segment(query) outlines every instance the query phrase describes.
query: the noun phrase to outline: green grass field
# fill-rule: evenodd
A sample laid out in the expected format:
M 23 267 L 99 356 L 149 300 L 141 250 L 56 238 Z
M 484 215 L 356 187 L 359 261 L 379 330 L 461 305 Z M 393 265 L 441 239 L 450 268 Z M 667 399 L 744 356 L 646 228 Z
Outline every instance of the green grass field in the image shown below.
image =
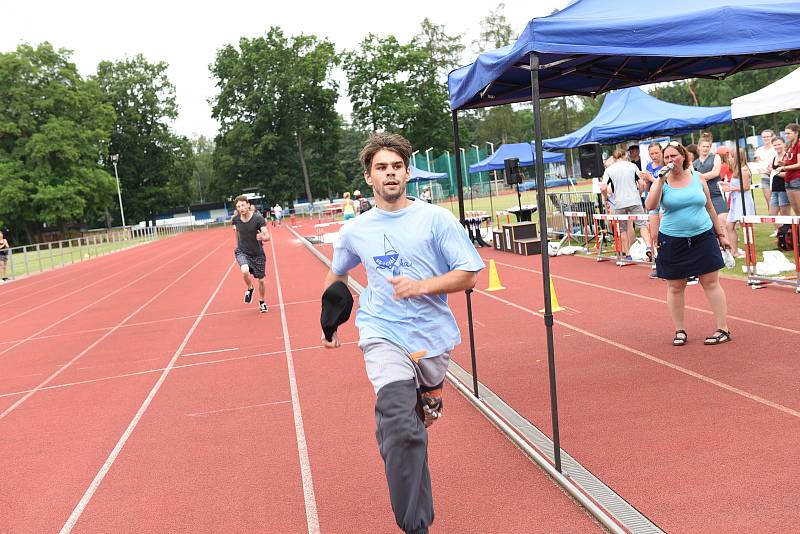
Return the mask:
M 9 258 L 7 277 L 14 278 L 57 268 L 73 263 L 137 245 L 152 239 L 148 238 L 139 238 L 122 241 L 84 244 L 78 246 L 73 239 L 73 246 L 66 246 L 65 241 L 60 248 L 56 242 L 51 249 L 47 245 L 41 246 L 39 250 L 35 250 L 35 247 L 26 247 L 25 252 L 14 250 L 13 257 Z
M 503 190 L 500 195 L 493 195 L 491 200 L 488 196 L 470 199 L 466 196 L 464 202 L 465 210 L 485 211 L 491 213 L 518 205 L 518 199 L 516 193 L 509 190 Z M 775 226 L 769 224 L 754 225 L 757 256 L 758 261 L 763 261 L 762 251 L 767 250 L 777 250 L 776 238 L 769 235 L 775 231 Z M 769 214 L 762 190 L 753 190 L 757 214 L 762 215 Z M 591 192 L 591 183 L 582 183 L 574 189 L 563 187 L 548 189 L 546 193 L 557 192 L 566 192 L 570 191 Z M 722 269 L 724 274 L 740 277 L 746 277 L 741 267 L 745 264 L 743 259 L 737 259 L 737 265 L 732 269 Z M 458 217 L 458 208 L 457 201 L 454 197 L 452 200 L 439 200 L 438 204 L 448 209 Z M 537 205 L 536 190 L 522 193 L 522 204 Z M 741 227 L 737 224 L 737 229 L 739 237 L 739 247 L 743 249 L 743 239 Z M 793 253 L 783 252 L 788 260 L 793 263 L 794 259 Z

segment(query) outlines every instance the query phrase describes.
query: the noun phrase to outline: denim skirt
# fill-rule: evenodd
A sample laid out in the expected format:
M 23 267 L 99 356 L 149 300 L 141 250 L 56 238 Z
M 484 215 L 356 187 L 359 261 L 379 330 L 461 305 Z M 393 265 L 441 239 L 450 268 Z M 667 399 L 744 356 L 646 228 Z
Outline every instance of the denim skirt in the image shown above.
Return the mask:
M 693 276 L 698 276 L 722 269 L 724 263 L 715 232 L 713 228 L 693 237 L 673 237 L 660 232 L 658 236 L 658 254 L 656 260 L 656 273 L 659 278 L 670 280 L 684 279 Z

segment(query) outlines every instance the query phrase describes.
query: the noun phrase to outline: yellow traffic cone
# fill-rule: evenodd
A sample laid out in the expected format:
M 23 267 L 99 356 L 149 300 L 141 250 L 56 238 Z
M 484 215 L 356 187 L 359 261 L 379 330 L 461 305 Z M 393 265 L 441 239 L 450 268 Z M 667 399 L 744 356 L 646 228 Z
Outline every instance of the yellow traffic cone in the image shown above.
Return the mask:
M 490 259 L 489 270 L 489 286 L 485 291 L 496 291 L 506 289 L 501 284 L 497 271 L 494 259 Z
M 557 298 L 551 277 L 549 281 L 550 287 L 550 299 L 552 312 L 563 311 L 565 308 L 560 307 Z M 546 309 L 542 309 L 538 311 L 543 314 Z

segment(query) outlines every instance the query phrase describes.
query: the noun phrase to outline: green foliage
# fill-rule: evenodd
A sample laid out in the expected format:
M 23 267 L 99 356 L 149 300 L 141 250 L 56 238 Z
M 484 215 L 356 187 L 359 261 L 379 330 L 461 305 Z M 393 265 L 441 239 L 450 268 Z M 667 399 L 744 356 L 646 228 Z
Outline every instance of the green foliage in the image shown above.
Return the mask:
M 93 223 L 106 209 L 114 204 L 114 182 L 112 177 L 97 164 L 107 153 L 107 140 L 114 124 L 114 110 L 106 104 L 96 83 L 82 79 L 70 58 L 70 52 L 62 49 L 56 50 L 47 42 L 36 47 L 26 44 L 21 45 L 13 52 L 0 54 L 0 219 L 3 223 L 24 231 L 30 238 L 45 225 L 61 227 L 74 222 Z
M 215 170 L 228 186 L 227 196 L 248 190 L 259 191 L 275 201 L 286 202 L 302 195 L 310 197 L 342 186 L 344 178 L 335 159 L 338 150 L 340 121 L 335 109 L 337 87 L 330 73 L 339 60 L 332 43 L 312 36 L 286 37 L 280 28 L 272 27 L 264 37 L 239 39 L 238 47 L 230 44 L 218 51 L 216 59 L 209 69 L 217 81 L 219 92 L 213 103 L 213 115 L 221 124 L 213 159 Z
M 151 63 L 141 55 L 115 62 L 103 61 L 98 66 L 96 78 L 106 101 L 115 110 L 117 118 L 107 153 L 119 155 L 118 170 L 127 222 L 132 223 L 148 219 L 163 210 L 173 206 L 187 206 L 190 202 L 190 183 L 193 170 L 191 143 L 186 138 L 172 133 L 168 124 L 177 117 L 178 110 L 175 98 L 175 89 L 166 74 L 168 66 L 165 62 Z M 104 165 L 113 173 L 112 161 L 106 156 Z
M 481 52 L 496 49 L 511 44 L 515 38 L 514 33 L 503 12 L 505 8 L 505 4 L 500 2 L 494 11 L 481 20 L 480 38 L 472 42 L 476 52 Z
M 651 93 L 657 98 L 678 104 L 708 106 L 729 106 L 732 99 L 758 90 L 772 83 L 795 70 L 796 66 L 748 71 L 738 73 L 723 80 L 693 79 L 656 86 Z M 794 122 L 797 114 L 793 112 L 787 112 L 754 117 L 746 119 L 747 135 L 752 135 L 753 126 L 757 134 L 764 129 L 782 130 L 790 122 Z M 715 139 L 733 139 L 734 135 L 730 123 L 709 128 Z

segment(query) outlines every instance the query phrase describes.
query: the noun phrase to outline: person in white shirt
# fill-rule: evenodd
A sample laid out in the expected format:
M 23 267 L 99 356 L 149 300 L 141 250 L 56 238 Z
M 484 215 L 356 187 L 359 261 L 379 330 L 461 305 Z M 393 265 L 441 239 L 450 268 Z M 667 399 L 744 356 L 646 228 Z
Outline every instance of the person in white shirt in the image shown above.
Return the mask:
M 607 204 L 607 208 L 612 209 L 615 214 L 644 214 L 641 198 L 641 193 L 644 182 L 639 180 L 638 176 L 639 170 L 636 165 L 627 160 L 627 151 L 618 148 L 613 154 L 614 162 L 606 168 L 602 179 L 601 192 Z M 634 228 L 639 228 L 648 250 L 651 250 L 651 239 L 646 220 L 635 220 L 633 227 L 628 227 L 628 221 L 619 221 L 622 254 L 630 261 L 629 248 L 631 243 L 635 238 Z M 613 193 L 613 207 L 610 198 Z
M 761 182 L 760 186 L 764 195 L 765 201 L 769 207 L 771 197 L 771 192 L 770 175 L 772 170 L 771 165 L 775 157 L 776 153 L 772 143 L 774 136 L 773 130 L 766 129 L 761 132 L 761 136 L 764 144 L 756 149 L 754 161 L 758 164 L 756 170 L 761 176 Z

